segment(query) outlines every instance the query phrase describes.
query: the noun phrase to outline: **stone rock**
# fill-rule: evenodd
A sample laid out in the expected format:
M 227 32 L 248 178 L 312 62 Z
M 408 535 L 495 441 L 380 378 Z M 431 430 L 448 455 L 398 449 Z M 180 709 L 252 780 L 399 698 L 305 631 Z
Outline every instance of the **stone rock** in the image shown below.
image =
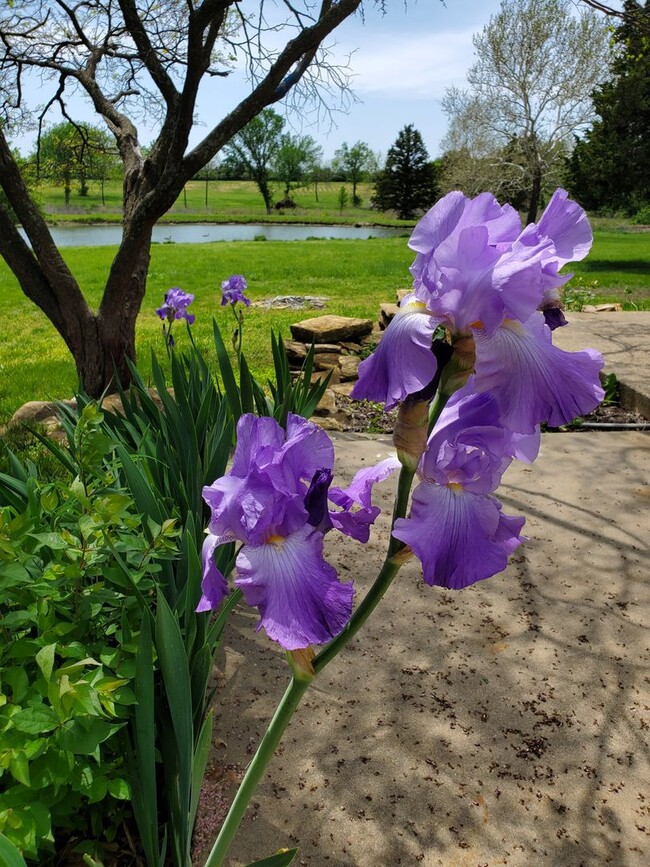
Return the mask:
M 325 430 L 332 431 L 343 432 L 348 429 L 343 423 L 332 417 L 328 416 L 323 417 L 313 416 L 310 420 Z
M 315 415 L 321 417 L 336 413 L 336 400 L 334 391 L 331 388 L 327 388 L 314 412 Z
M 361 342 L 364 347 L 373 346 L 379 344 L 384 333 L 384 330 L 381 329 L 378 324 L 375 324 L 371 333 L 363 338 Z
M 288 296 L 277 296 L 271 299 L 264 299 L 253 302 L 251 306 L 269 309 L 301 309 L 310 308 L 321 309 L 325 307 L 328 298 L 320 296 L 303 296 L 292 295 Z
M 328 370 L 336 368 L 339 366 L 339 359 L 340 357 L 338 353 L 316 353 L 314 356 L 314 366 L 315 370 Z
M 339 345 L 344 350 L 351 353 L 360 353 L 362 350 L 362 346 L 358 343 L 345 341 L 341 341 Z
M 413 289 L 396 289 L 396 300 L 399 305 L 405 296 L 412 293 Z
M 340 374 L 338 368 L 332 368 L 328 370 L 317 371 L 312 374 L 310 382 L 312 383 L 324 381 L 330 373 L 329 386 L 340 383 Z
M 343 382 L 357 379 L 360 360 L 356 355 L 339 356 L 339 361 L 340 377 Z
M 379 323 L 379 327 L 383 330 L 387 327 L 390 322 L 397 313 L 399 309 L 398 305 L 393 303 L 382 303 L 380 306 Z
M 586 305 L 582 308 L 582 312 L 592 313 L 596 313 L 619 312 L 623 310 L 621 303 L 603 303 L 605 304 L 593 305 Z
M 284 339 L 284 347 L 287 358 L 290 364 L 293 363 L 302 364 L 307 354 L 307 347 L 304 343 L 297 341 Z
M 114 393 L 105 396 L 101 404 L 101 409 L 108 412 L 112 412 L 114 414 L 125 415 L 125 414 L 121 398 L 118 393 Z
M 327 315 L 305 320 L 290 326 L 291 333 L 294 340 L 311 343 L 313 339 L 317 343 L 327 343 L 343 341 L 354 341 L 372 332 L 372 320 L 332 315 Z
M 339 343 L 317 343 L 314 348 L 316 353 L 333 353 L 340 354 L 341 348 Z
M 20 407 L 14 414 L 9 425 L 20 424 L 31 425 L 37 423 L 42 423 L 51 418 L 57 419 L 57 407 L 55 402 L 51 401 L 29 401 Z M 59 402 L 76 409 L 76 399 L 64 400 Z
M 344 396 L 349 397 L 354 387 L 355 383 L 352 381 L 347 381 L 333 385 L 330 390 L 336 394 L 339 394 Z

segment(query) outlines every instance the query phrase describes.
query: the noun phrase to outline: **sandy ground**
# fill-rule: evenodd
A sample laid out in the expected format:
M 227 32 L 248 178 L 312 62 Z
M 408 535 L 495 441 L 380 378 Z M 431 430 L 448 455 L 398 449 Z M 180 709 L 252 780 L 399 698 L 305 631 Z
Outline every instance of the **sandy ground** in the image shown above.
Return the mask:
M 301 846 L 295 865 L 343 867 L 543 865 L 628 867 L 650 864 L 648 583 L 650 579 L 650 435 L 641 433 L 547 434 L 535 466 L 512 466 L 499 493 L 507 512 L 527 515 L 528 542 L 517 552 L 506 572 L 458 593 L 423 586 L 416 562 L 406 565 L 365 630 L 316 680 L 292 723 L 233 845 L 230 866 L 238 867 L 285 846 Z M 229 625 L 220 659 L 216 747 L 201 806 L 200 840 L 211 834 L 289 678 L 284 657 L 262 633 L 254 634 L 255 614 L 242 608 Z M 387 519 L 381 518 L 368 546 L 328 536 L 330 558 L 345 579 L 355 579 L 358 595 L 373 580 L 387 544 Z M 348 481 L 357 468 L 389 454 L 390 440 L 335 434 L 339 479 Z M 393 485 L 383 484 L 378 502 L 389 512 Z

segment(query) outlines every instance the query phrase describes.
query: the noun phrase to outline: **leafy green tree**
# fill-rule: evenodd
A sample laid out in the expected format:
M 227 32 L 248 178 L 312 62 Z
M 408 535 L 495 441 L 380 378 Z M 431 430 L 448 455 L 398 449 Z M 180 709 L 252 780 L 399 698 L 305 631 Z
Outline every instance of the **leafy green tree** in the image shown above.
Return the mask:
M 273 197 L 270 181 L 271 165 L 280 147 L 284 120 L 274 109 L 268 108 L 262 111 L 232 138 L 224 149 L 225 158 L 233 160 L 245 168 L 251 179 L 255 181 L 263 198 L 267 214 L 272 213 Z
M 315 199 L 317 203 L 319 200 L 319 184 L 327 182 L 332 180 L 332 169 L 328 166 L 324 166 L 318 162 L 311 170 L 309 180 L 312 185 L 313 183 Z
M 521 175 L 520 188 L 527 190 L 528 222 L 536 218 L 545 185 L 563 166 L 566 155 L 572 148 L 574 134 L 593 120 L 592 90 L 602 79 L 609 57 L 609 28 L 596 11 L 583 9 L 577 14 L 571 0 L 502 0 L 500 10 L 474 38 L 476 60 L 467 73 L 469 90 L 448 89 L 442 105 L 449 118 L 449 131 L 443 143 L 445 150 L 468 153 L 482 173 L 491 166 L 493 179 L 486 178 L 488 189 L 494 188 L 504 172 Z M 510 159 L 513 140 L 516 144 L 516 160 Z
M 400 219 L 413 219 L 418 211 L 425 209 L 432 205 L 437 197 L 437 187 L 433 163 L 430 160 L 421 135 L 411 123 L 402 129 L 388 152 L 385 165 L 376 182 L 373 205 L 381 210 L 395 210 Z
M 341 174 L 344 179 L 352 184 L 352 202 L 354 207 L 358 207 L 362 203 L 357 194 L 357 185 L 364 180 L 374 161 L 374 154 L 366 142 L 358 141 L 350 147 L 345 141 L 334 153 L 333 167 L 334 171 Z
M 572 193 L 588 208 L 622 208 L 632 213 L 650 202 L 650 10 L 647 1 L 642 5 L 635 0 L 627 0 L 624 7 L 626 15 L 614 32 L 614 42 L 617 48 L 610 65 L 611 78 L 593 92 L 594 109 L 598 116 L 582 140 L 578 141 L 568 164 L 568 185 Z
M 284 200 L 289 199 L 292 190 L 309 182 L 314 170 L 319 164 L 322 157 L 322 149 L 311 136 L 293 136 L 289 134 L 283 134 L 280 140 L 280 144 L 273 161 L 273 171 L 276 178 L 284 184 Z
M 57 184 L 63 186 L 64 192 L 65 206 L 69 205 L 73 179 L 85 176 L 82 167 L 85 156 L 85 138 L 79 125 L 68 122 L 62 122 L 47 129 L 40 139 L 35 157 L 37 163 L 39 177 L 50 180 Z
M 101 129 L 94 127 L 88 127 L 88 147 L 85 154 L 84 167 L 85 177 L 99 183 L 102 202 L 103 207 L 106 203 L 105 194 L 105 182 L 122 177 L 121 165 L 117 150 L 111 137 Z
M 337 197 L 337 202 L 339 206 L 339 210 L 341 214 L 348 203 L 349 199 L 347 191 L 344 185 L 342 185 L 339 190 Z

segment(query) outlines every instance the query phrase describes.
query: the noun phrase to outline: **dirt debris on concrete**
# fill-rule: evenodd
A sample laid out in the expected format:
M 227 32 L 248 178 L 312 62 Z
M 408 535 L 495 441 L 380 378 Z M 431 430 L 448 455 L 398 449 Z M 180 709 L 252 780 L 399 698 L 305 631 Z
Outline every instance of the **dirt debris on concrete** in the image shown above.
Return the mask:
M 507 513 L 526 515 L 529 541 L 514 554 L 506 572 L 457 593 L 424 586 L 416 562 L 405 566 L 367 627 L 316 680 L 291 724 L 233 845 L 230 867 L 240 867 L 283 846 L 300 845 L 297 866 L 336 867 L 547 865 L 551 867 L 643 867 L 650 862 L 649 670 L 648 623 L 650 452 L 646 433 L 621 433 L 573 437 L 545 434 L 536 465 L 510 468 L 499 493 Z M 284 657 L 255 627 L 256 614 L 242 607 L 229 625 L 220 661 L 214 767 L 230 769 L 230 781 L 202 802 L 199 826 L 210 840 L 289 677 Z M 344 580 L 354 579 L 359 596 L 374 578 L 386 546 L 393 481 L 384 484 L 377 500 L 384 510 L 368 545 L 327 537 L 328 555 Z M 340 480 L 348 482 L 355 470 L 389 454 L 389 439 L 334 434 Z

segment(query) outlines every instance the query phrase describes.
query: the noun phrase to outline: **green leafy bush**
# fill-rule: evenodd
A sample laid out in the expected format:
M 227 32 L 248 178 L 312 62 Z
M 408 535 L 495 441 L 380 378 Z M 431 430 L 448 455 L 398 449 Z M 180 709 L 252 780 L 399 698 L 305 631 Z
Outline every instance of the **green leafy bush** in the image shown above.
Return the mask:
M 101 429 L 102 415 L 95 406 L 85 407 L 75 431 L 79 473 L 71 480 L 49 482 L 40 480 L 33 469 L 13 461 L 13 474 L 0 476 L 0 583 L 2 587 L 0 665 L 0 831 L 29 858 L 41 864 L 58 848 L 57 832 L 64 832 L 69 842 L 87 849 L 91 840 L 111 840 L 129 809 L 130 776 L 120 744 L 135 698 L 133 685 L 142 608 L 137 598 L 152 592 L 161 563 L 175 554 L 177 534 L 171 522 L 159 526 L 149 520 L 147 535 L 130 496 L 116 484 L 116 474 L 111 467 L 113 446 Z

